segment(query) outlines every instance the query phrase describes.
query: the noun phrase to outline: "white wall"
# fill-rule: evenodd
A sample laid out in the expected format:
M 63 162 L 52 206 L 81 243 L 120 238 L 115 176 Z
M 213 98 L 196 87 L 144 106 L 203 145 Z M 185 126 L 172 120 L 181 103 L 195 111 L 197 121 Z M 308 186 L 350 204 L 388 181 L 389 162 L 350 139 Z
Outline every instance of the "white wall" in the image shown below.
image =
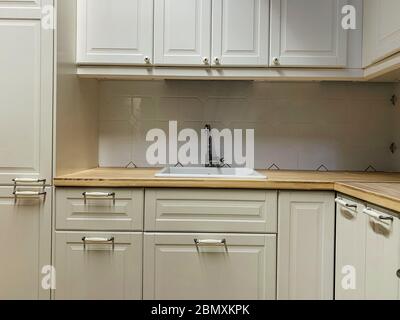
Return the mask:
M 395 88 L 390 84 L 312 83 L 225 82 L 201 81 L 102 81 L 100 85 L 99 140 L 99 166 L 124 166 L 132 161 L 140 167 L 148 166 L 145 160 L 146 147 L 150 144 L 145 142 L 146 131 L 153 128 L 161 128 L 167 131 L 169 120 L 178 120 L 180 129 L 189 127 L 199 130 L 207 123 L 217 128 L 255 128 L 255 168 L 267 168 L 274 163 L 282 169 L 293 169 L 316 170 L 322 163 L 330 170 L 363 170 L 370 165 L 379 170 L 400 169 L 396 162 L 399 154 L 391 155 L 389 147 L 396 137 L 394 119 L 400 115 L 399 111 L 391 106 L 389 100 Z

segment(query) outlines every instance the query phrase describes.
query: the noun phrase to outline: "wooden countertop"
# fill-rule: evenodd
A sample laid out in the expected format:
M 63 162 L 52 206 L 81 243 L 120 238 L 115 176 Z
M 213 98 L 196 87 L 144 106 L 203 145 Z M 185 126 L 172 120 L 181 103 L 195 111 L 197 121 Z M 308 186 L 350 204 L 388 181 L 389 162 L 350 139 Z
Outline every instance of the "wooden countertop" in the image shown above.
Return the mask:
M 160 187 L 183 188 L 220 188 L 243 189 L 269 189 L 292 190 L 324 190 L 335 191 L 396 211 L 400 212 L 400 173 L 364 172 L 327 172 L 305 171 L 277 171 L 259 170 L 259 172 L 267 176 L 267 180 L 244 180 L 222 179 L 193 179 L 183 178 L 175 179 L 157 178 L 153 175 L 161 169 L 153 168 L 126 169 L 122 168 L 97 168 L 57 177 L 54 182 L 56 187 Z

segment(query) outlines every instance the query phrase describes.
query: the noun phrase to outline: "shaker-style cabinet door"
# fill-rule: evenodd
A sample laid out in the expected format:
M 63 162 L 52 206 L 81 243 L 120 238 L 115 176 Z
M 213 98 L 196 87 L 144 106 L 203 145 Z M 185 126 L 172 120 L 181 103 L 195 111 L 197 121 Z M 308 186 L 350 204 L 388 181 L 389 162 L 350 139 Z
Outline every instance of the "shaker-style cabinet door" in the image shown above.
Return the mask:
M 41 16 L 34 10 L 25 10 L 21 8 L 15 8 L 11 13 L 15 14 L 17 18 L 0 18 L 0 41 L 1 45 L 0 58 L 0 184 L 11 184 L 14 178 L 46 179 L 47 183 L 51 183 L 52 175 L 52 122 L 53 114 L 52 110 L 53 92 L 53 30 L 42 27 Z M 2 10 L 2 4 L 0 0 L 0 12 L 8 12 L 7 8 Z M 18 5 L 20 1 L 12 1 Z
M 269 30 L 269 0 L 213 0 L 212 21 L 212 66 L 268 66 Z
M 349 299 L 360 300 L 365 299 L 365 271 L 366 237 L 367 217 L 363 213 L 364 205 L 352 199 L 339 195 L 336 199 L 337 204 L 336 208 L 336 269 L 335 300 L 351 300 Z
M 155 64 L 162 65 L 210 66 L 211 43 L 211 0 L 155 0 L 154 19 L 154 48 Z
M 45 189 L 46 195 L 42 195 L 14 198 L 12 187 L 0 187 L 0 250 L 1 254 L 0 275 L 0 300 L 9 299 L 35 300 L 40 299 L 50 299 L 50 287 L 47 287 L 51 282 L 46 281 L 45 276 L 50 274 L 51 240 L 51 200 L 52 196 L 50 187 Z M 46 285 L 42 286 L 42 281 Z
M 131 300 L 138 300 L 142 298 L 142 233 L 114 233 L 80 232 L 57 232 L 55 236 L 55 255 L 54 263 L 57 274 L 57 282 L 54 297 L 58 300 L 102 300 L 106 299 Z
M 279 193 L 278 230 L 278 280 L 277 291 L 278 299 L 285 300 L 332 300 L 334 289 L 334 241 L 335 219 L 334 192 L 327 192 L 295 191 L 293 192 L 285 191 Z
M 223 299 L 228 300 L 272 300 L 276 299 L 276 235 L 258 235 L 203 233 L 196 234 L 184 233 L 145 233 L 144 248 L 144 299 L 172 300 L 219 300 Z
M 364 0 L 364 66 L 367 66 L 385 58 L 400 51 L 400 20 L 398 14 L 400 11 L 400 1 L 396 0 Z
M 366 244 L 366 299 L 385 299 L 394 300 L 399 299 L 399 279 L 396 272 L 400 269 L 400 221 L 397 217 L 392 217 L 379 209 L 366 208 L 364 212 L 368 214 L 367 221 Z
M 77 63 L 84 64 L 127 64 L 144 65 L 152 63 L 153 41 L 153 0 L 78 0 L 78 7 Z
M 341 23 L 342 17 L 341 13 L 342 7 L 347 4 L 345 0 L 271 0 L 271 27 L 270 50 L 270 65 L 277 67 L 346 67 L 347 61 L 347 31 L 343 29 Z

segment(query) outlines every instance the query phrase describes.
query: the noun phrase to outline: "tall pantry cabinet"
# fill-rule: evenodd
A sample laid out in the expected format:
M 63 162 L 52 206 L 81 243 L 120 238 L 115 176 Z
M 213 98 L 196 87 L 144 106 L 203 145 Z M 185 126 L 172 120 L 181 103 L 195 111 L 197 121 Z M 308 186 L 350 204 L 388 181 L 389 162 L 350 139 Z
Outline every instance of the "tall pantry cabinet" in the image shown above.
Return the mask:
M 53 27 L 43 22 L 52 21 L 53 0 L 34 0 L 18 1 L 0 0 L 0 41 L 1 45 L 0 56 L 0 108 L 0 250 L 2 254 L 2 271 L 0 275 L 0 299 L 49 299 L 50 291 L 42 288 L 42 269 L 50 264 L 52 180 L 52 140 L 53 98 Z

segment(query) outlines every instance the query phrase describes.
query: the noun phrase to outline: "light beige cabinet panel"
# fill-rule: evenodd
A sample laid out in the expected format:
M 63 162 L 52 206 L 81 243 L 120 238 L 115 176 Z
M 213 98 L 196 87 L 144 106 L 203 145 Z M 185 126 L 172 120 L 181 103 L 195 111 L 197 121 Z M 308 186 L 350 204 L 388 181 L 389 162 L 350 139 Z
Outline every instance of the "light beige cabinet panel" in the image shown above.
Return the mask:
M 363 212 L 365 206 L 357 201 L 340 195 L 337 197 L 336 224 L 336 271 L 335 300 L 365 299 L 365 273 L 366 237 L 367 217 Z
M 46 179 L 49 185 L 52 181 L 52 125 L 53 49 L 53 31 L 42 28 L 41 19 L 21 18 L 19 14 L 17 19 L 0 19 L 0 41 L 1 45 L 0 56 L 0 144 L 0 184 L 11 184 L 14 178 L 23 178 Z M 17 5 L 26 5 L 30 2 L 10 1 Z M 3 2 L 3 5 L 11 2 Z
M 295 192 L 283 191 L 279 193 L 278 232 L 278 299 L 317 299 L 333 299 L 334 287 L 334 241 L 335 219 L 334 193 L 328 192 L 321 192 L 301 191 Z
M 0 277 L 0 299 L 27 299 L 31 300 L 42 299 L 50 299 L 50 290 L 42 287 L 42 280 L 45 275 L 42 272 L 43 267 L 50 265 L 51 247 L 51 202 L 52 196 L 50 188 L 46 188 L 46 197 L 19 198 L 16 203 L 13 194 L 13 188 L 9 187 L 0 187 L 0 250 L 1 254 Z
M 396 274 L 400 267 L 400 219 L 394 218 L 392 223 L 390 220 L 382 220 L 369 217 L 367 219 L 366 248 L 366 258 L 365 262 L 366 270 L 366 299 L 388 299 L 392 300 L 399 299 L 399 279 Z M 367 208 L 367 210 L 371 210 L 379 215 L 388 217 L 387 213 L 380 209 L 372 208 Z
M 276 299 L 276 235 L 208 234 L 145 234 L 144 257 L 144 299 L 175 299 L 179 300 L 196 299 L 205 300 L 224 299 Z M 195 244 L 195 238 L 199 243 L 197 247 Z
M 59 300 L 82 299 L 94 300 L 111 299 L 129 299 L 134 300 L 142 298 L 142 233 L 130 233 L 56 232 L 55 237 L 55 256 L 54 263 L 57 274 L 57 280 L 54 298 Z
M 268 66 L 269 30 L 269 0 L 250 0 L 246 1 L 240 0 L 213 0 L 212 21 L 212 60 L 211 62 L 213 66 Z
M 346 4 L 346 0 L 271 0 L 271 15 L 270 66 L 295 67 L 346 67 L 347 61 L 347 31 L 342 28 L 341 23 L 341 9 Z
M 178 189 L 146 189 L 145 196 L 145 231 L 151 231 L 216 232 L 228 232 L 277 233 L 277 192 L 260 190 L 242 190 Z
M 154 54 L 155 64 L 160 65 L 182 65 L 203 66 L 208 67 L 211 62 L 211 0 L 155 0 L 154 17 Z
M 108 188 L 56 188 L 56 230 L 97 230 L 134 231 L 143 231 L 143 215 L 144 189 L 126 189 L 120 188 L 116 189 Z
M 364 66 L 367 66 L 400 51 L 400 20 L 397 13 L 400 11 L 400 1 L 396 0 L 364 0 Z
M 126 64 L 149 65 L 152 63 L 153 51 L 153 0 L 78 0 L 78 8 L 77 63 L 84 64 Z
M 53 3 L 52 0 L 0 0 L 0 18 L 25 18 L 40 19 L 42 15 L 42 7 Z

